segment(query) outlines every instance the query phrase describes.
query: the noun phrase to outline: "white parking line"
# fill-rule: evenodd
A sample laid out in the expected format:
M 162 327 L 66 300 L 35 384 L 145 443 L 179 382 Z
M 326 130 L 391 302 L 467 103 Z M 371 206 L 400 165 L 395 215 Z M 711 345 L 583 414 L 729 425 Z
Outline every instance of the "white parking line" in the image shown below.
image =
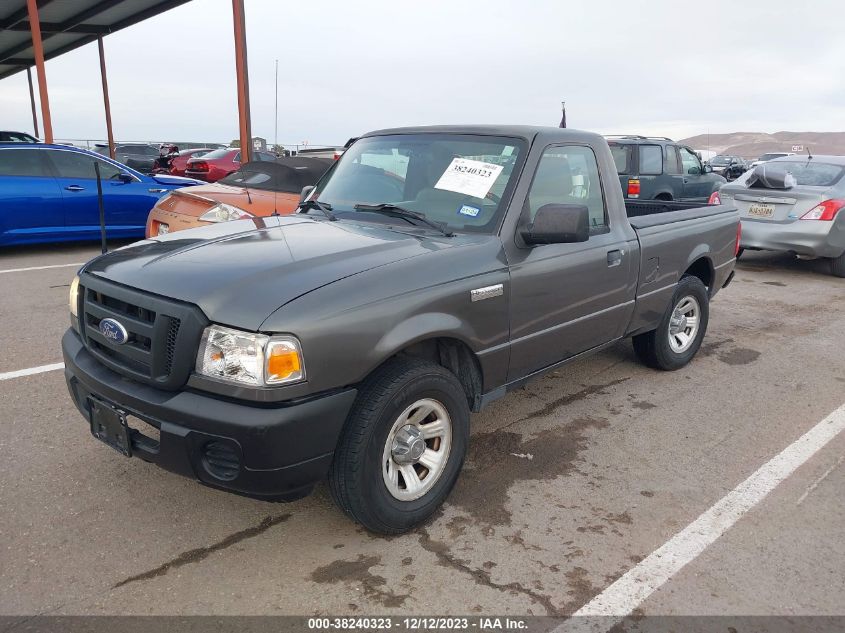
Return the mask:
M 844 404 L 769 461 L 685 528 L 577 611 L 573 616 L 593 616 L 584 618 L 573 617 L 554 630 L 559 633 L 581 631 L 606 631 L 639 606 L 674 575 L 698 556 L 730 528 L 746 513 L 766 497 L 772 490 L 845 429 L 845 404 Z
M 27 267 L 21 268 L 0 270 L 0 274 L 21 272 L 37 270 L 53 269 L 57 268 L 72 267 L 79 267 L 83 265 L 83 263 L 70 263 L 68 264 L 62 264 L 42 266 Z
M 0 373 L 0 381 L 21 377 L 57 370 L 64 368 L 64 363 L 60 362 L 26 369 L 13 371 L 4 373 Z

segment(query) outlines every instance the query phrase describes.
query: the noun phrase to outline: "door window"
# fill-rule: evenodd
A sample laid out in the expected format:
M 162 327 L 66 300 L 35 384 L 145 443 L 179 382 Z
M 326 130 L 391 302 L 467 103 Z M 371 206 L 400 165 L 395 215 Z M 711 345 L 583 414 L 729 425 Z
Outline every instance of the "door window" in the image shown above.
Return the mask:
M 658 145 L 639 145 L 639 171 L 641 175 L 659 175 L 663 173 L 662 158 L 662 148 Z
M 588 207 L 591 229 L 591 234 L 606 232 L 608 228 L 608 221 L 596 159 L 592 149 L 581 146 L 556 146 L 545 149 L 537 169 L 527 199 L 531 220 L 534 218 L 539 208 L 547 204 L 582 204 Z
M 680 150 L 681 159 L 683 167 L 683 172 L 686 174 L 693 174 L 702 173 L 701 164 L 697 156 L 687 148 L 681 147 Z M 695 171 L 690 171 L 694 167 Z
M 681 174 L 681 169 L 678 157 L 677 147 L 673 145 L 666 145 L 664 149 L 665 150 L 664 157 L 664 169 L 667 174 L 676 175 Z
M 6 149 L 0 151 L 0 176 L 50 177 L 43 160 L 40 150 L 26 149 Z
M 114 178 L 122 172 L 118 167 L 108 162 L 96 159 L 88 155 L 72 151 L 52 150 L 48 154 L 56 169 L 60 178 L 79 179 L 96 179 L 94 165 L 95 161 L 99 164 L 101 179 L 106 180 Z

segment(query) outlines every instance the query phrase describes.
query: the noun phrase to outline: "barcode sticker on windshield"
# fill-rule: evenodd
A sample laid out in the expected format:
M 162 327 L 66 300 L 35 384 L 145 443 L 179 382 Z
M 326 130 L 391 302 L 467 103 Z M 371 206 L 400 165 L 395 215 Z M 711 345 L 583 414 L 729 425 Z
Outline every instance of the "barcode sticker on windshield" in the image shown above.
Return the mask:
M 435 185 L 436 189 L 446 190 L 479 198 L 484 198 L 488 193 L 503 169 L 503 166 L 462 158 L 454 158 L 449 166 Z

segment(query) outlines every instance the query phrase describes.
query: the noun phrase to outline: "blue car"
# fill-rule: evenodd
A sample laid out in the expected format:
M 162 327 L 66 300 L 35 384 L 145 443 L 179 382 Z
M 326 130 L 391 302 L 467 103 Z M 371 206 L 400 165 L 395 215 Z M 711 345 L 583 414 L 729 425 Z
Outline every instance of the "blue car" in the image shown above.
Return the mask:
M 107 236 L 111 238 L 143 237 L 147 216 L 158 199 L 173 189 L 205 183 L 192 179 L 166 175 L 147 176 L 97 153 L 69 146 L 42 144 L 0 143 L 0 246 L 22 244 L 99 239 L 100 234 L 99 211 L 94 163 L 98 163 L 101 175 Z

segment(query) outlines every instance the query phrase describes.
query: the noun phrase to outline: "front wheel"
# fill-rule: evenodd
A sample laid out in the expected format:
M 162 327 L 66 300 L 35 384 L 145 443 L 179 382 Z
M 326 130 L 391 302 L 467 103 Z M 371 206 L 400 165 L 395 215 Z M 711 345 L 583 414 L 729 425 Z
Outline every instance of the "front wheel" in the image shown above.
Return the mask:
M 429 518 L 445 500 L 458 477 L 466 452 L 469 433 L 469 409 L 466 396 L 458 379 L 442 366 L 415 358 L 397 358 L 383 366 L 364 382 L 340 437 L 329 474 L 329 483 L 333 498 L 345 513 L 371 531 L 382 534 L 397 534 L 408 530 Z
M 698 277 L 686 276 L 681 279 L 677 286 L 670 305 L 656 329 L 633 337 L 633 345 L 638 358 L 649 367 L 666 371 L 676 370 L 686 365 L 696 354 L 706 333 L 709 317 L 709 299 L 706 287 Z

